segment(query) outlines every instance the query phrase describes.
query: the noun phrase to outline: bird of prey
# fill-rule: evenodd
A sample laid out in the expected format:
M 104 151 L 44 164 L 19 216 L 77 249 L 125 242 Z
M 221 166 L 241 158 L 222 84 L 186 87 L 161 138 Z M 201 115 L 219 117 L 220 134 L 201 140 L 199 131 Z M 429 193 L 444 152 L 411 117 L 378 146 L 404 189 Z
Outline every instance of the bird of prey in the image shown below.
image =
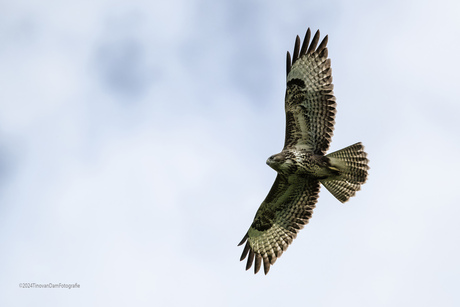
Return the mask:
M 299 232 L 311 217 L 317 201 L 321 183 L 336 198 L 343 203 L 355 194 L 366 180 L 368 173 L 368 160 L 362 144 L 358 143 L 326 155 L 333 132 L 336 109 L 336 101 L 333 91 L 331 64 L 326 46 L 329 37 L 327 35 L 318 46 L 320 34 L 319 29 L 309 44 L 311 33 L 308 29 L 301 47 L 299 35 L 296 39 L 292 59 L 287 51 L 287 85 L 285 98 L 286 127 L 284 148 L 280 153 L 270 156 L 266 163 L 278 173 L 271 189 L 259 208 L 252 224 L 239 245 L 246 243 L 240 261 L 248 257 L 246 270 L 250 269 L 255 259 L 254 273 L 258 272 L 263 261 L 265 274 L 288 247 Z

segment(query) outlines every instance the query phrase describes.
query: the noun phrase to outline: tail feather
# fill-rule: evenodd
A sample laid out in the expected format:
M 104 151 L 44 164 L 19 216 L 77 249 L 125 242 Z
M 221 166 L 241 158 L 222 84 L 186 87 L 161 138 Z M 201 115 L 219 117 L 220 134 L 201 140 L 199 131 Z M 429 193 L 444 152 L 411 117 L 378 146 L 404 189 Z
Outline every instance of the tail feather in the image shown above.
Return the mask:
M 362 184 L 366 181 L 368 174 L 368 168 L 369 170 L 367 155 L 364 151 L 364 147 L 360 142 L 326 155 L 330 160 L 331 165 L 334 169 L 338 169 L 341 174 L 321 180 L 321 182 L 340 202 L 346 202 L 351 197 L 355 195 L 356 191 L 360 190 Z

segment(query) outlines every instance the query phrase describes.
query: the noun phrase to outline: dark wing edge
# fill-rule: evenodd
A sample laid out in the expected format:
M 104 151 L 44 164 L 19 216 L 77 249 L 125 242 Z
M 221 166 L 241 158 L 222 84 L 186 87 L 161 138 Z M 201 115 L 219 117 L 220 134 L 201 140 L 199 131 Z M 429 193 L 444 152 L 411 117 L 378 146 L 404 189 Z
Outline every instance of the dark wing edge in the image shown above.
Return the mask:
M 320 57 L 325 57 L 326 59 L 328 55 L 328 51 L 326 47 L 328 42 L 328 35 L 325 36 L 320 44 L 317 49 L 316 47 L 318 43 L 320 35 L 319 29 L 315 34 L 310 45 L 311 32 L 310 28 L 308 28 L 303 41 L 302 47 L 300 49 L 300 37 L 297 35 L 295 40 L 294 51 L 292 59 L 288 50 L 287 54 L 286 77 L 291 70 L 292 66 L 298 59 L 307 54 L 310 54 L 314 52 L 318 53 Z
M 243 261 L 247 256 L 246 270 L 250 269 L 254 262 L 254 274 L 258 273 L 263 262 L 265 276 L 269 272 L 270 268 L 288 247 L 296 237 L 298 232 L 308 223 L 311 217 L 317 201 L 320 187 L 319 181 L 308 179 L 299 179 L 298 183 L 289 183 L 288 178 L 278 175 L 269 193 L 257 212 L 253 223 L 241 241 L 238 246 L 245 244 L 240 260 Z
M 287 77 L 286 104 L 286 131 L 284 148 L 293 147 L 300 145 L 304 145 L 316 154 L 325 154 L 328 149 L 332 138 L 335 121 L 336 107 L 336 100 L 333 91 L 331 62 L 328 58 L 328 50 L 327 48 L 328 36 L 326 35 L 318 46 L 321 31 L 317 30 L 310 44 L 311 31 L 308 27 L 302 46 L 300 48 L 300 39 L 297 35 L 295 42 L 292 60 L 289 52 L 287 52 L 286 67 Z M 303 96 L 303 100 L 299 101 L 298 97 L 300 92 Z

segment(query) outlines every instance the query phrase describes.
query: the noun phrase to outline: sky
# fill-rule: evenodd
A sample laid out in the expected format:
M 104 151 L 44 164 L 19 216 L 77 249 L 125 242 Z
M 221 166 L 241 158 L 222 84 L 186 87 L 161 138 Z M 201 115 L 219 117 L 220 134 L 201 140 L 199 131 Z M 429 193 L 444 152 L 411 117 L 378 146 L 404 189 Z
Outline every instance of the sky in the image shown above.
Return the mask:
M 0 1 L 0 293 L 0 306 L 170 306 L 301 305 L 314 306 L 460 306 L 460 254 L 460 197 L 458 192 L 460 90 L 457 73 L 460 69 L 460 2 L 452 0 L 422 1 L 239 1 L 180 0 L 158 1 L 20 1 Z M 285 53 L 293 48 L 296 34 L 303 37 L 307 28 L 327 34 L 338 110 L 331 152 L 360 141 L 365 145 L 371 164 L 368 181 L 352 200 L 343 205 L 323 188 L 312 219 L 266 276 L 245 271 L 245 262 L 238 262 L 243 247 L 237 247 L 277 174 L 265 164 L 267 157 L 281 150 L 284 142 Z M 19 283 L 54 284 L 80 284 L 78 289 L 20 288 Z

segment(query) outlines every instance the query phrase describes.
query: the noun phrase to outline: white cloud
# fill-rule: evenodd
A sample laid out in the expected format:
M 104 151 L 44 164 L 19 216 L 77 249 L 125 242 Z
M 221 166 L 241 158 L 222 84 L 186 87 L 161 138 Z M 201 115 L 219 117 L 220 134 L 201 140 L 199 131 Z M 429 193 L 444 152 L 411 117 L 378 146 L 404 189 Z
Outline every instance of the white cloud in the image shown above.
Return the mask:
M 454 2 L 387 2 L 377 6 L 364 2 L 325 2 L 309 4 L 289 1 L 282 5 L 272 2 L 246 2 L 172 1 L 163 3 L 98 1 L 90 4 L 8 4 L 0 20 L 0 79 L 3 85 L 0 95 L 0 158 L 9 163 L 2 180 L 0 238 L 3 248 L 1 286 L 10 292 L 0 300 L 5 305 L 51 301 L 68 306 L 92 303 L 116 305 L 137 304 L 179 305 L 293 304 L 307 300 L 312 305 L 434 305 L 454 306 L 459 300 L 453 285 L 458 283 L 457 211 L 456 174 L 459 170 L 455 115 L 457 91 L 455 81 L 458 25 Z M 370 179 L 355 198 L 343 206 L 323 189 L 314 217 L 267 276 L 244 272 L 244 263 L 237 262 L 242 248 L 236 248 L 276 176 L 265 164 L 265 158 L 281 149 L 284 135 L 283 94 L 285 50 L 292 50 L 295 34 L 302 36 L 308 25 L 328 35 L 338 102 L 337 122 L 332 150 L 363 140 L 371 159 Z M 18 282 L 81 283 L 81 289 L 61 290 L 18 289 Z

